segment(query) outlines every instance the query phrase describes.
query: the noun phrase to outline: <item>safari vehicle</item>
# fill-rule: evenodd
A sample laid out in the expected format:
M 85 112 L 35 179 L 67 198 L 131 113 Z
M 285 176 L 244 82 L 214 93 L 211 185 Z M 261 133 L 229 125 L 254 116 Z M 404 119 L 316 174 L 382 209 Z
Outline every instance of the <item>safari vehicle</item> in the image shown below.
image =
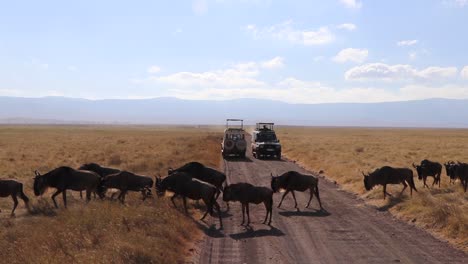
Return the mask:
M 221 143 L 222 153 L 223 157 L 225 158 L 232 155 L 232 156 L 245 157 L 246 153 L 247 145 L 245 138 L 245 132 L 243 128 L 243 119 L 226 119 L 226 128 L 224 132 L 223 142 Z M 238 125 L 232 125 L 233 122 L 238 123 Z
M 279 141 L 276 136 L 274 129 L 274 123 L 265 123 L 261 122 L 256 124 L 256 128 L 252 134 L 252 141 L 251 146 L 252 150 L 252 154 L 255 158 L 270 157 L 276 157 L 277 159 L 281 159 L 281 145 Z

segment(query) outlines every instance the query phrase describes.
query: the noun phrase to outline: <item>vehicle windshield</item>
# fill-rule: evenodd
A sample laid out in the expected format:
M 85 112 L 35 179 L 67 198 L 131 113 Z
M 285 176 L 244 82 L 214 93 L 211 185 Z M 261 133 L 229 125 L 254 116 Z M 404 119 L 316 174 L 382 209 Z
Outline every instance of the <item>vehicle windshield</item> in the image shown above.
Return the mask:
M 257 136 L 257 142 L 268 142 L 277 141 L 276 135 L 273 133 L 259 133 Z
M 226 139 L 235 140 L 233 141 L 244 139 L 244 134 L 226 134 Z

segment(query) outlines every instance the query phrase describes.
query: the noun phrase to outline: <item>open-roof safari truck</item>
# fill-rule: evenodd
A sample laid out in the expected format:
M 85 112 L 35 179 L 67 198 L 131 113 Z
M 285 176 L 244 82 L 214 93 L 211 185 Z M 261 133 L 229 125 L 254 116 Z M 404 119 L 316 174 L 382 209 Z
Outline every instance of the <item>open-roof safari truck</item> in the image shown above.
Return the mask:
M 256 158 L 270 157 L 274 157 L 281 160 L 281 145 L 279 141 L 276 136 L 274 129 L 274 123 L 267 123 L 261 122 L 256 124 L 256 128 L 252 133 L 252 141 L 251 145 L 252 149 L 252 155 Z
M 245 138 L 245 132 L 243 126 L 243 119 L 226 119 L 226 128 L 224 132 L 223 142 L 221 143 L 222 153 L 223 157 L 225 158 L 229 156 L 235 156 L 243 158 L 245 157 L 247 144 Z

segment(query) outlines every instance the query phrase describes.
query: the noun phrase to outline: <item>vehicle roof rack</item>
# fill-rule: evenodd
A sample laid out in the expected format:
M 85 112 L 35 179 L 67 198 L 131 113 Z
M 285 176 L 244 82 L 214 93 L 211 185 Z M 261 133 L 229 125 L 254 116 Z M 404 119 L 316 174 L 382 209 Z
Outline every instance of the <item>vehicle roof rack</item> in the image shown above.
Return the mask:
M 226 119 L 226 128 L 229 128 L 229 122 L 240 122 L 240 129 L 243 129 L 243 119 Z

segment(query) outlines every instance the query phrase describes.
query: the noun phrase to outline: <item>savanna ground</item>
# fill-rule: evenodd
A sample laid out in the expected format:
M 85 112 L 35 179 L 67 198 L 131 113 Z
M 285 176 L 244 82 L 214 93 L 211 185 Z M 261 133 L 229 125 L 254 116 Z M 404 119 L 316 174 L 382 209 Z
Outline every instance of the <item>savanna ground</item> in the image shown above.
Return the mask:
M 67 165 L 75 168 L 84 163 L 93 162 L 151 176 L 159 174 L 166 175 L 168 167 L 177 167 L 189 161 L 199 161 L 211 167 L 220 167 L 220 129 L 208 128 L 173 127 L 53 126 L 0 126 L 0 178 L 16 178 L 25 184 L 25 193 L 32 201 L 32 214 L 27 213 L 21 200 L 17 210 L 17 218 L 10 218 L 9 213 L 13 204 L 10 198 L 0 198 L 0 260 L 5 263 L 53 263 L 76 262 L 110 263 L 175 263 L 184 261 L 185 256 L 189 255 L 190 243 L 201 236 L 196 222 L 187 217 L 180 211 L 174 210 L 168 200 L 155 198 L 142 202 L 140 193 L 132 193 L 127 196 L 126 205 L 122 205 L 117 202 L 93 200 L 88 204 L 81 200 L 77 192 L 69 192 L 69 209 L 63 209 L 61 194 L 57 199 L 60 209 L 52 209 L 50 197 L 51 191 L 40 198 L 35 197 L 32 189 L 34 169 L 44 173 L 58 166 Z
M 401 197 L 397 196 L 403 185 L 394 185 L 387 189 L 394 196 L 384 201 L 381 186 L 368 192 L 364 189 L 362 171 L 366 173 L 384 165 L 399 167 L 410 167 L 413 162 L 418 163 L 424 158 L 442 163 L 451 160 L 468 162 L 468 131 L 451 129 L 390 129 L 344 128 L 315 128 L 283 127 L 278 130 L 283 148 L 283 155 L 309 170 L 324 170 L 326 177 L 337 182 L 344 189 L 356 193 L 380 210 L 388 210 L 396 216 L 429 231 L 439 237 L 447 240 L 464 251 L 468 251 L 468 193 L 464 193 L 459 181 L 454 184 L 450 184 L 444 168 L 441 178 L 441 188 L 435 186 L 429 189 L 423 187 L 422 181 L 418 180 L 414 168 L 415 180 L 418 193 L 413 192 L 413 198 L 409 197 L 409 187 Z M 427 185 L 431 186 L 433 178 L 429 177 Z

